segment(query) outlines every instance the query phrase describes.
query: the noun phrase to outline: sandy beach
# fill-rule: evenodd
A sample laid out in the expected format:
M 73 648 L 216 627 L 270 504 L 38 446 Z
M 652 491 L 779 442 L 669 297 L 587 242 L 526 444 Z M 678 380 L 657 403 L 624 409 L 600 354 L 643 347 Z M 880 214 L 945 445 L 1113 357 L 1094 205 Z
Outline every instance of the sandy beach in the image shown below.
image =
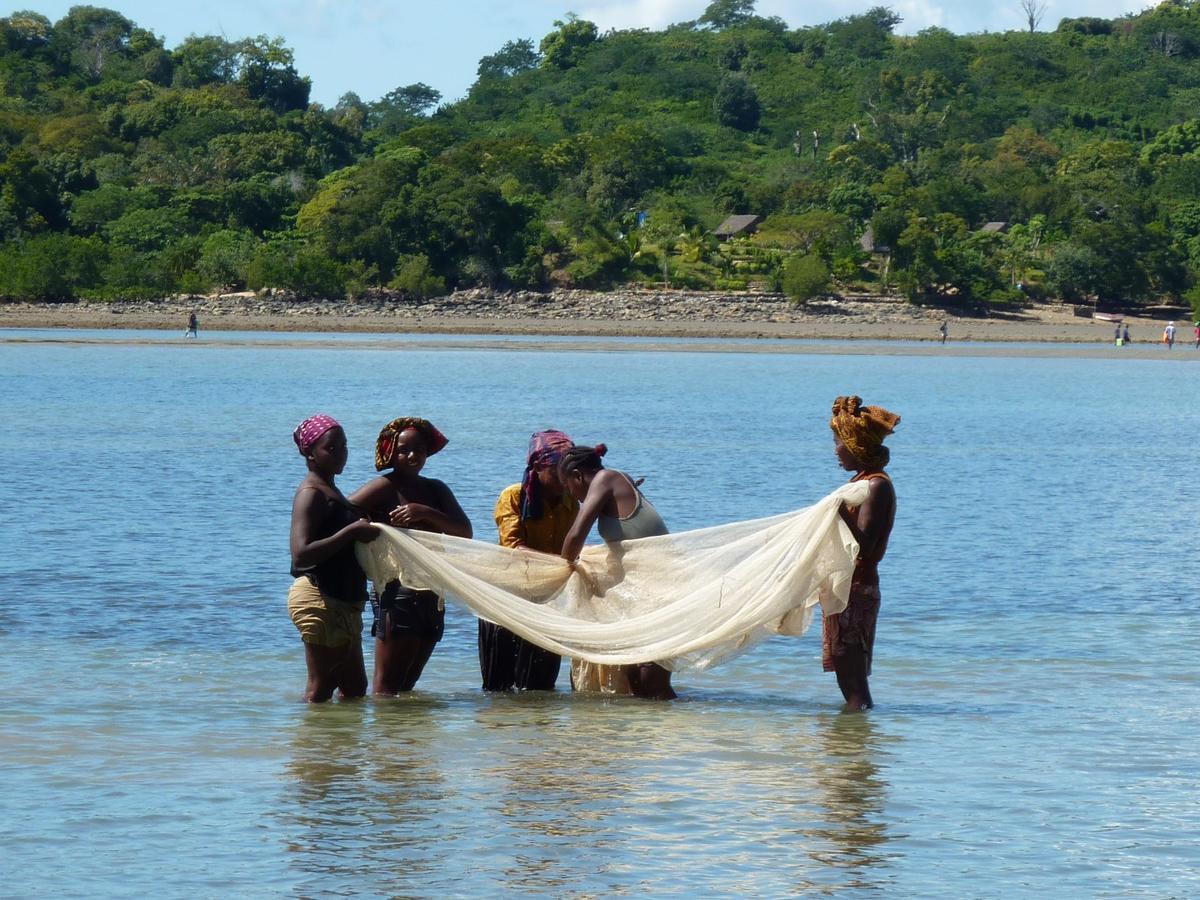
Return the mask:
M 741 303 L 664 302 L 661 295 L 646 301 L 627 295 L 586 294 L 587 302 L 518 302 L 496 299 L 385 305 L 378 302 L 280 303 L 260 302 L 245 294 L 207 299 L 199 304 L 178 300 L 130 303 L 0 304 L 0 329 L 97 329 L 178 330 L 182 336 L 189 311 L 197 309 L 203 343 L 223 342 L 221 332 L 250 331 L 278 334 L 278 344 L 289 344 L 288 333 L 376 333 L 387 347 L 398 347 L 396 336 L 433 334 L 489 336 L 497 339 L 483 344 L 473 338 L 471 346 L 507 346 L 506 337 L 553 337 L 556 349 L 598 349 L 614 345 L 603 338 L 672 339 L 663 349 L 722 349 L 708 339 L 738 339 L 738 349 L 763 352 L 938 353 L 994 355 L 1111 356 L 1115 358 L 1200 358 L 1193 350 L 1192 322 L 1177 320 L 1178 340 L 1172 352 L 1159 342 L 1165 321 L 1126 316 L 1133 343 L 1122 348 L 1113 345 L 1113 324 L 1075 315 L 1071 306 L 1043 305 L 1020 310 L 963 315 L 893 300 L 820 302 L 801 307 L 770 299 Z M 837 341 L 838 347 L 795 345 L 796 340 Z M 943 321 L 948 324 L 949 340 L 942 346 L 938 329 Z M 25 339 L 19 333 L 0 334 L 0 342 Z

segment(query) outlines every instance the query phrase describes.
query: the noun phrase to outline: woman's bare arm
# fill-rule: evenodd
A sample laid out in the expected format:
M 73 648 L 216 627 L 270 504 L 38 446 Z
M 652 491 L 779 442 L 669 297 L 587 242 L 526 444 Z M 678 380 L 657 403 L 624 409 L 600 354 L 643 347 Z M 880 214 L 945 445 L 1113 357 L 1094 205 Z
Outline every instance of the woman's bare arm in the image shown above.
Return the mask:
M 433 479 L 427 479 L 428 486 L 434 495 L 437 506 L 417 503 L 404 503 L 392 510 L 389 517 L 391 524 L 401 527 L 428 526 L 428 530 L 470 539 L 474 535 L 471 523 L 452 492 L 443 482 Z
M 611 470 L 605 470 L 598 473 L 593 479 L 589 487 L 588 492 L 564 541 L 560 556 L 571 562 L 577 559 L 595 522 L 607 505 L 613 501 L 612 474 Z
M 315 488 L 300 488 L 294 500 L 290 536 L 290 547 L 292 559 L 296 567 L 305 568 L 317 565 L 331 557 L 349 543 L 355 541 L 370 541 L 378 534 L 377 528 L 366 518 L 350 523 L 332 535 L 314 540 L 312 536 L 319 527 L 324 518 L 325 497 Z

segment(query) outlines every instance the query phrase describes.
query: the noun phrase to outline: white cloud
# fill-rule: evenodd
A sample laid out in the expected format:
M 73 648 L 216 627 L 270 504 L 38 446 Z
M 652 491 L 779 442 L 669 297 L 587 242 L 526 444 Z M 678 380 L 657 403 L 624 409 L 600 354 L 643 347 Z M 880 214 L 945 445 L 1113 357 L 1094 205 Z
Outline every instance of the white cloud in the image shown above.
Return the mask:
M 793 0 L 758 0 L 756 11 L 761 16 L 777 16 L 793 27 L 820 24 L 862 13 L 875 6 L 887 6 L 903 18 L 897 32 L 911 34 L 930 27 L 942 27 L 958 33 L 1013 30 L 1026 27 L 1018 0 L 1004 0 L 1000 3 L 981 0 L 954 3 L 929 0 L 826 0 L 822 2 L 801 4 Z M 707 7 L 709 0 L 593 0 L 577 8 L 581 17 L 596 23 L 601 30 L 632 28 L 660 29 L 672 23 L 698 19 Z M 1153 0 L 1050 0 L 1041 24 L 1042 30 L 1053 30 L 1060 18 L 1084 16 L 1113 18 L 1154 5 Z
M 581 17 L 595 23 L 602 32 L 611 29 L 624 29 L 641 28 L 660 29 L 677 22 L 693 20 L 699 17 L 707 6 L 705 0 L 630 0 L 604 0 L 582 8 L 579 13 Z
M 948 17 L 943 5 L 922 0 L 838 0 L 806 5 L 802 10 L 794 0 L 760 0 L 756 5 L 756 14 L 766 17 L 780 17 L 792 27 L 819 24 L 861 13 L 874 6 L 881 5 L 890 7 L 904 19 L 900 31 L 913 32 L 935 25 L 945 27 Z M 600 30 L 635 28 L 660 29 L 677 22 L 695 20 L 704 14 L 710 0 L 595 0 L 579 10 L 580 16 L 596 23 Z

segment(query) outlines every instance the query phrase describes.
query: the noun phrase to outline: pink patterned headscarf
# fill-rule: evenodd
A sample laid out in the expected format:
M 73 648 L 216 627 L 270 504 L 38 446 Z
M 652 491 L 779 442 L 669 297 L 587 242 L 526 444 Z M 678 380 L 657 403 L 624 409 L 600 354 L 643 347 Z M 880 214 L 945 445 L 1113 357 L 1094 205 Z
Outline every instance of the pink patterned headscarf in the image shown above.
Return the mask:
M 572 448 L 574 444 L 570 437 L 563 432 L 556 430 L 547 430 L 531 435 L 527 457 L 527 464 L 523 480 L 520 501 L 520 519 L 541 519 L 545 513 L 541 487 L 536 474 L 540 470 L 556 468 L 564 452 Z
M 320 413 L 309 417 L 299 424 L 293 432 L 293 439 L 299 450 L 300 455 L 307 456 L 310 449 L 325 433 L 334 428 L 341 428 L 340 424 L 330 416 Z

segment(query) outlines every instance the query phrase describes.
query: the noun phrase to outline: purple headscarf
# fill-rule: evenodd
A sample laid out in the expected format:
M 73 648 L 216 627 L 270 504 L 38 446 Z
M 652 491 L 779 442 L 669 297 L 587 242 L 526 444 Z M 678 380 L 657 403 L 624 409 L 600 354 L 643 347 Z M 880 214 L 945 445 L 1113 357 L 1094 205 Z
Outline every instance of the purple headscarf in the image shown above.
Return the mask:
M 334 428 L 341 428 L 340 424 L 330 416 L 320 413 L 309 417 L 299 424 L 293 432 L 293 439 L 299 450 L 300 455 L 307 456 L 310 449 L 325 433 Z
M 520 504 L 520 519 L 541 519 L 544 513 L 541 484 L 537 476 L 539 471 L 556 467 L 565 452 L 574 446 L 574 442 L 563 432 L 555 430 L 546 430 L 531 435 L 527 457 L 527 464 L 522 485 Z

